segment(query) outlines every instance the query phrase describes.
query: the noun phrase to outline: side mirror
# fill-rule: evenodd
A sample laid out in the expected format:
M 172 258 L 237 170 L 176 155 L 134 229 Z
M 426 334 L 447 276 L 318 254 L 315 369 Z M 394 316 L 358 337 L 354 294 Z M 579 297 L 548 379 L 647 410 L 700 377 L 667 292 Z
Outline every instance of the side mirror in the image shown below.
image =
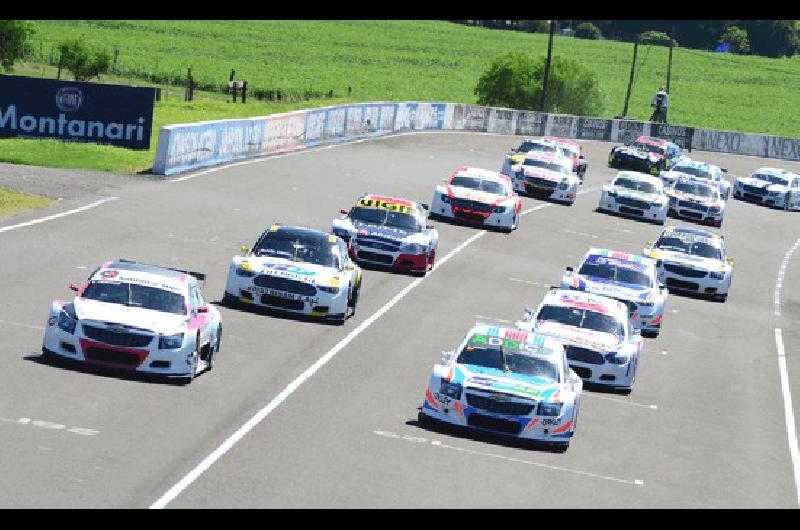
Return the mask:
M 721 168 L 722 172 L 727 173 L 728 171 L 728 169 L 726 168 Z
M 567 268 L 566 266 L 566 271 L 571 273 L 574 272 L 574 268 L 570 266 L 568 266 Z
M 734 259 L 729 257 L 727 259 L 726 257 L 726 262 L 732 266 L 733 266 L 734 262 Z
M 446 182 L 447 181 L 447 177 L 443 177 L 439 180 L 442 182 Z
M 76 284 L 72 283 L 74 284 L 70 284 L 69 289 L 75 292 L 77 292 L 79 291 L 79 287 Z
M 644 245 L 648 248 L 651 248 L 652 247 L 654 243 L 650 241 L 649 241 Z
M 430 206 L 429 205 L 424 203 L 420 203 L 421 206 L 426 210 L 430 210 Z
M 345 209 L 340 209 L 340 213 L 344 215 L 347 215 L 348 213 L 349 212 Z
M 246 255 L 249 251 L 249 248 L 246 246 L 242 246 L 240 249 L 240 251 L 242 255 Z
M 441 359 L 441 363 L 439 364 L 447 364 L 455 354 L 455 351 L 442 351 Z
M 209 307 L 207 306 L 202 306 L 197 308 L 197 312 L 200 313 L 208 313 L 209 311 Z
M 351 263 L 349 263 L 344 266 L 344 270 L 351 271 L 353 271 L 355 268 L 353 264 Z

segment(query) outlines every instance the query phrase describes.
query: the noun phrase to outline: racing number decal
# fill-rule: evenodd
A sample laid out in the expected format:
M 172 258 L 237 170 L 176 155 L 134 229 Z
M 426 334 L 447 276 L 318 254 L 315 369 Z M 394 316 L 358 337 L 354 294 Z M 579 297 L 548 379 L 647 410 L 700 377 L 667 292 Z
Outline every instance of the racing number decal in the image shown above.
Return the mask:
M 372 198 L 373 199 L 363 198 L 359 200 L 357 205 L 361 207 L 381 209 L 402 213 L 411 213 L 415 211 L 415 208 L 411 205 L 402 204 L 397 202 Z

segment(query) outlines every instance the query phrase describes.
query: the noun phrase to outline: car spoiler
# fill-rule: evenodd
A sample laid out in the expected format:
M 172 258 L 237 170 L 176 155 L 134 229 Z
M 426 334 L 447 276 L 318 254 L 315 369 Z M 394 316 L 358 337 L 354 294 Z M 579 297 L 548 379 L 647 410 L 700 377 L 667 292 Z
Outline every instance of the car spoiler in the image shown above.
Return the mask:
M 122 259 L 118 259 L 119 262 L 140 264 L 141 265 L 145 265 L 181 273 L 189 275 L 195 278 L 200 282 L 205 283 L 206 279 L 206 274 L 194 271 L 183 270 L 159 265 L 148 264 L 132 260 Z

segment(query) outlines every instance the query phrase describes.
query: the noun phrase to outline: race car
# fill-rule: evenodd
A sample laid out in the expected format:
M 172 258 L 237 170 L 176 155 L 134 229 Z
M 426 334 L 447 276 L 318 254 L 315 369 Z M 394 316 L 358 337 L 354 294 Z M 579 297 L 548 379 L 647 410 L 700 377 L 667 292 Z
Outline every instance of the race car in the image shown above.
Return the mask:
M 551 336 L 564 343 L 569 367 L 586 382 L 605 386 L 627 393 L 631 391 L 634 384 L 639 360 L 643 350 L 643 337 L 631 326 L 627 306 L 621 302 L 607 297 L 573 290 L 551 289 L 536 310 L 527 308 L 522 321 L 517 322 L 517 327 L 522 330 Z
M 719 192 L 719 188 L 702 178 L 684 176 L 679 178 L 674 184 L 666 188 L 666 193 L 669 198 L 669 213 L 677 217 L 690 219 L 717 227 L 721 227 L 724 217 L 726 205 Z
M 513 175 L 512 167 L 518 165 L 523 162 L 529 152 L 533 151 L 540 152 L 546 152 L 556 154 L 560 153 L 558 146 L 551 142 L 540 139 L 526 139 L 521 142 L 519 147 L 510 149 L 506 155 L 500 173 L 507 175 Z
M 477 323 L 460 343 L 456 351 L 444 353 L 441 363 L 434 366 L 418 417 L 420 424 L 424 425 L 440 422 L 523 439 L 549 443 L 560 452 L 566 450 L 575 431 L 583 386 L 581 379 L 568 366 L 561 343 L 545 336 L 496 325 Z
M 188 385 L 199 372 L 211 370 L 221 345 L 222 331 L 221 315 L 215 307 L 205 302 L 198 281 L 205 282 L 203 274 L 120 259 L 106 262 L 92 273 L 82 287 L 72 284 L 69 288 L 77 293 L 72 301 L 57 300 L 52 303 L 43 341 L 42 354 L 45 359 L 65 358 L 96 365 L 175 378 Z
M 699 294 L 724 303 L 727 299 L 732 279 L 733 259 L 727 257 L 723 237 L 704 230 L 686 227 L 665 227 L 656 243 L 648 243 L 644 250 L 645 255 L 657 260 L 659 281 L 667 286 L 670 291 Z
M 573 166 L 573 170 L 582 184 L 584 180 L 588 166 L 586 159 L 582 151 L 582 146 L 578 143 L 574 141 L 558 137 L 544 136 L 543 140 L 554 144 L 559 147 L 563 155 L 572 160 Z
M 542 199 L 548 198 L 571 206 L 575 202 L 580 179 L 573 174 L 571 160 L 558 153 L 547 153 L 530 151 L 522 162 L 512 167 L 511 177 L 515 191 Z
M 668 205 L 669 199 L 665 193 L 662 181 L 656 177 L 642 173 L 630 171 L 621 171 L 610 185 L 605 185 L 602 190 L 597 210 L 601 212 L 606 212 L 635 217 L 644 220 L 664 224 L 668 213 Z
M 514 192 L 511 181 L 507 175 L 483 169 L 461 166 L 443 184 L 436 187 L 431 204 L 431 217 L 437 219 L 447 219 L 488 228 L 498 228 L 508 233 L 518 228 L 521 215 L 522 201 Z
M 786 210 L 800 210 L 800 175 L 781 169 L 764 167 L 754 171 L 750 177 L 740 177 L 735 182 L 733 197 Z
M 255 306 L 319 318 L 342 325 L 348 317 L 355 313 L 361 287 L 362 271 L 349 257 L 346 243 L 339 236 L 306 228 L 274 224 L 259 237 L 251 250 L 246 247 L 242 247 L 242 254 L 233 258 L 229 269 L 223 301 L 229 307 Z
M 428 206 L 405 199 L 371 194 L 366 194 L 361 196 L 350 210 L 341 210 L 342 218 L 333 220 L 332 232 L 343 239 L 347 243 L 350 257 L 360 263 L 383 267 L 424 276 L 433 266 L 438 245 L 438 231 L 428 222 Z
M 571 267 L 567 267 L 561 281 L 561 289 L 571 289 L 613 298 L 627 305 L 631 326 L 642 331 L 642 335 L 655 338 L 659 334 L 663 320 L 665 303 L 668 295 L 667 288 L 659 284 L 657 276 L 656 260 L 644 256 L 606 249 L 590 248 L 577 268 L 577 272 Z
M 678 178 L 688 176 L 706 180 L 719 188 L 721 197 L 726 201 L 730 193 L 730 184 L 724 176 L 725 170 L 715 165 L 697 161 L 686 158 L 680 161 L 668 171 L 662 171 L 659 175 L 666 185 L 674 184 Z
M 620 146 L 616 146 L 610 151 L 608 163 L 609 167 L 619 169 L 628 169 L 658 176 L 660 170 L 666 170 L 672 167 L 677 161 L 683 157 L 681 148 L 673 143 L 659 138 L 644 136 L 639 136 L 633 141 Z

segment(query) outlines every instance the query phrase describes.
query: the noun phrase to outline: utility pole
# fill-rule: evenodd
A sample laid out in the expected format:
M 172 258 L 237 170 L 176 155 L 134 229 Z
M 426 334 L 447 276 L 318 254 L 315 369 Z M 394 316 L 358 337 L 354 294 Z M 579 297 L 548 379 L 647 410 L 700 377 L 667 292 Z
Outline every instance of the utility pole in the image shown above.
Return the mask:
M 634 76 L 637 55 L 638 47 L 638 35 L 634 43 L 634 48 L 632 64 L 631 68 L 629 81 L 622 116 L 627 117 L 629 103 L 632 87 Z
M 670 44 L 669 51 L 668 65 L 667 74 L 666 87 L 666 91 L 669 95 L 670 90 L 671 70 L 672 59 L 673 53 L 673 47 L 671 42 Z
M 556 20 L 550 20 L 550 26 L 548 48 L 543 82 L 543 86 L 540 107 L 541 112 L 545 111 L 546 96 L 552 56 L 552 52 L 553 38 Z

